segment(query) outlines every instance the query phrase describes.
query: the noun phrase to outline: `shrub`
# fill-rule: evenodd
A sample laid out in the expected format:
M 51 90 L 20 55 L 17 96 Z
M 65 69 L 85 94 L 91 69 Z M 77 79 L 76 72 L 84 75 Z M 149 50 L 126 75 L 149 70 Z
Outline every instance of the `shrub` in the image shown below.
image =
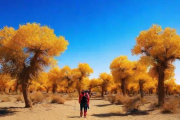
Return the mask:
M 52 95 L 51 98 L 51 103 L 53 103 L 64 104 L 65 100 L 63 97 L 56 95 Z
M 124 111 L 129 112 L 131 112 L 135 110 L 139 110 L 138 109 L 140 105 L 140 97 L 132 97 L 134 98 L 130 98 L 126 101 L 128 102 L 125 102 L 124 107 Z
M 79 97 L 79 96 L 78 92 L 73 92 L 75 93 L 68 93 L 68 95 L 67 99 L 71 100 L 72 99 Z
M 44 95 L 39 91 L 37 92 L 33 92 L 30 96 L 32 102 L 35 103 L 42 103 L 44 99 Z
M 148 99 L 142 98 L 141 98 L 141 103 L 143 104 L 147 104 L 150 103 L 146 100 Z
M 23 96 L 22 95 L 18 95 L 16 98 L 16 101 L 24 101 Z
M 172 99 L 168 101 L 164 103 L 164 104 L 161 110 L 162 113 L 175 113 L 177 111 L 179 103 L 178 100 L 174 99 Z
M 8 97 L 4 97 L 3 99 L 2 97 L 2 102 L 11 102 L 10 98 Z
M 150 110 L 156 110 L 154 109 L 158 108 L 158 103 L 156 102 L 152 103 L 151 103 L 149 107 Z
M 95 96 L 93 97 L 97 98 L 101 97 L 101 93 L 100 92 L 96 92 Z
M 125 103 L 129 98 L 128 96 L 124 96 L 119 94 L 115 95 L 110 94 L 106 96 L 108 97 L 104 98 L 107 99 L 110 103 L 114 104 L 113 103 L 121 105 Z
M 108 94 L 110 95 L 107 95 L 107 99 L 111 104 L 112 102 L 112 104 L 116 102 L 116 96 L 113 96 L 112 94 Z
M 118 94 L 116 96 L 116 104 L 117 104 L 121 105 L 125 103 L 129 98 L 128 96 L 125 96 Z
M 43 95 L 45 96 L 43 97 L 51 97 L 51 94 L 47 93 Z

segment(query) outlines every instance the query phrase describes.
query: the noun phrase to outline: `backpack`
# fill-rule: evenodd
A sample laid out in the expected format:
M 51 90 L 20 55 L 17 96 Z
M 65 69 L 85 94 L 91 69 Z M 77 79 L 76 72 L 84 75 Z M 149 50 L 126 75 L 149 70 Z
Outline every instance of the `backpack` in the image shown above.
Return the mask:
M 84 95 L 81 100 L 81 104 L 87 104 L 88 98 L 88 96 L 86 95 Z

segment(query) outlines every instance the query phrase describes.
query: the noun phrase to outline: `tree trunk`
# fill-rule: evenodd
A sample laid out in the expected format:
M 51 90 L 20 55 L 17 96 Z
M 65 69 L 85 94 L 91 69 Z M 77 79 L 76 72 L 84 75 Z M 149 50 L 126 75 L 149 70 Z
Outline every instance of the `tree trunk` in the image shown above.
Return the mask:
M 25 103 L 25 107 L 27 108 L 32 107 L 32 105 L 31 101 L 29 97 L 28 88 L 28 81 L 27 83 L 25 79 L 22 84 L 23 95 Z
M 47 87 L 46 89 L 46 93 L 48 93 L 49 89 Z
M 143 90 L 143 85 L 144 81 L 143 80 L 139 80 L 139 84 L 141 97 L 142 99 L 144 97 Z
M 167 96 L 168 94 L 168 87 L 165 88 L 166 94 Z
M 126 85 L 127 87 L 126 80 L 124 79 L 122 79 L 121 87 L 123 95 L 126 96 Z
M 3 91 L 4 91 L 5 94 L 6 92 L 6 88 L 5 86 Z
M 82 90 L 81 89 L 80 83 L 77 83 L 76 87 L 76 91 L 77 90 L 79 95 L 80 95 Z M 70 92 L 71 92 L 71 91 L 70 90 Z
M 11 86 L 9 89 L 9 94 L 10 94 L 12 90 L 11 91 Z
M 89 88 L 89 95 L 91 98 L 91 89 L 93 88 Z
M 30 80 L 31 76 L 30 78 L 30 75 L 35 75 L 36 72 L 38 72 L 37 68 L 37 64 L 39 64 L 38 61 L 39 57 L 41 54 L 40 48 L 39 50 L 36 50 L 34 55 L 30 61 L 31 61 L 30 64 L 30 66 L 26 66 L 26 64 L 24 63 L 22 71 L 19 75 L 19 79 L 21 80 L 22 84 L 22 89 L 25 103 L 25 107 L 27 108 L 32 107 L 32 105 L 31 101 L 29 97 L 28 88 L 29 85 L 28 80 Z
M 78 92 L 80 96 L 81 93 L 81 90 L 79 88 Z
M 114 93 L 117 94 L 117 89 L 116 90 L 115 88 Z
M 80 95 L 82 90 L 81 89 L 80 82 L 78 82 L 76 86 L 76 88 L 78 92 L 79 96 Z M 71 92 L 71 91 L 70 90 L 70 92 Z
M 80 96 L 82 90 L 81 86 L 82 82 L 81 84 L 82 80 L 82 78 L 80 77 L 78 82 L 76 84 L 76 88 Z
M 157 70 L 159 75 L 158 84 L 158 102 L 159 106 L 163 106 L 164 102 L 164 96 L 165 98 L 164 91 L 164 79 L 165 73 L 164 75 L 165 68 L 162 66 L 158 66 L 158 70 Z
M 107 95 L 107 90 L 105 90 L 105 95 Z
M 53 84 L 53 88 L 52 92 L 55 93 L 57 88 L 57 84 Z
M 104 88 L 102 84 L 102 86 L 101 97 L 104 98 Z
M 126 89 L 126 95 L 127 93 L 129 97 L 130 95 L 130 90 Z
M 16 93 L 18 93 L 18 91 L 19 83 L 17 81 L 16 89 Z

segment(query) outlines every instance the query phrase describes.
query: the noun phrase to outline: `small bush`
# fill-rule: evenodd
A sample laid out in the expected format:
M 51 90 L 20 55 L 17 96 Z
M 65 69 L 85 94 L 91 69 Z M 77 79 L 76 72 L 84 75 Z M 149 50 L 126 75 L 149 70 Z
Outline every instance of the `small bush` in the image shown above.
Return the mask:
M 112 94 L 108 94 L 110 95 L 107 95 L 107 99 L 111 104 L 112 102 L 112 104 L 116 102 L 116 96 L 113 96 Z
M 121 105 L 125 103 L 129 98 L 128 96 L 125 96 L 117 94 L 116 97 L 116 104 L 117 104 Z
M 129 98 L 128 96 L 124 96 L 119 94 L 115 95 L 110 94 L 108 95 L 107 95 L 105 99 L 109 101 L 110 103 L 115 104 L 113 103 L 121 105 L 125 103 Z
M 93 96 L 96 98 L 97 98 L 101 97 L 101 93 L 99 92 L 95 92 L 97 93 Z
M 39 91 L 37 92 L 33 92 L 30 96 L 32 102 L 35 103 L 42 103 L 44 99 L 44 95 Z
M 3 100 L 0 102 L 11 102 L 11 101 L 9 97 L 5 97 L 1 99 Z
M 152 103 L 151 103 L 149 107 L 150 110 L 156 110 L 154 109 L 158 108 L 158 103 L 156 102 Z
M 141 103 L 143 104 L 147 104 L 150 103 L 146 100 L 148 99 L 142 98 L 141 98 Z
M 164 104 L 161 110 L 162 113 L 175 113 L 177 111 L 179 103 L 178 104 L 178 100 L 173 99 L 171 100 L 170 100 L 164 103 Z
M 48 93 L 46 93 L 45 95 L 44 93 L 44 97 L 50 97 L 52 95 Z
M 68 93 L 68 95 L 67 99 L 71 100 L 72 99 L 79 97 L 79 96 L 78 92 L 73 92 L 75 93 Z
M 65 100 L 63 97 L 56 95 L 52 95 L 51 98 L 51 103 L 53 103 L 64 104 Z
M 135 98 L 130 98 L 126 101 L 128 102 L 125 102 L 124 107 L 124 111 L 129 112 L 131 112 L 135 110 L 139 110 L 138 109 L 140 105 L 140 97 L 133 97 Z
M 16 101 L 20 102 L 18 101 L 24 101 L 23 96 L 20 95 L 16 97 Z

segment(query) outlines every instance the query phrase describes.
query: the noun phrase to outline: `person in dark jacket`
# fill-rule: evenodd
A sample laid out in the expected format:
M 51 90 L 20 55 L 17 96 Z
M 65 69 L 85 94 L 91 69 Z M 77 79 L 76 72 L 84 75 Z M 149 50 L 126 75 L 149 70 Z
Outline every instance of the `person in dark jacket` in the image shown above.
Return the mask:
M 82 91 L 79 97 L 80 111 L 80 117 L 82 117 L 83 115 L 83 110 L 84 108 L 84 117 L 86 117 L 87 112 L 87 108 L 89 108 L 89 96 L 86 92 L 85 94 L 85 91 Z

